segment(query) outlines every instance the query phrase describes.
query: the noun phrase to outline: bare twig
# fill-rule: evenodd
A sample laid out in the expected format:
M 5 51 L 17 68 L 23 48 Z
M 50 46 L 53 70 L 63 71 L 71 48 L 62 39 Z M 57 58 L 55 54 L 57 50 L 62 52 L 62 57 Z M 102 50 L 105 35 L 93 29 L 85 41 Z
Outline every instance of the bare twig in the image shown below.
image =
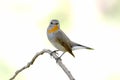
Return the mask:
M 56 52 L 52 52 L 51 50 L 46 50 L 46 52 L 53 56 L 53 57 L 61 68 L 62 68 L 65 73 L 66 73 L 70 80 L 75 80 L 70 72 L 62 62 L 61 58 L 59 58 L 56 54 Z
M 70 72 L 62 62 L 61 58 L 60 58 L 55 54 L 58 54 L 54 51 L 48 50 L 49 49 L 44 49 L 44 50 L 36 54 L 28 64 L 15 72 L 15 74 L 8 80 L 12 80 L 15 79 L 15 78 L 19 73 L 25 69 L 30 67 L 34 62 L 38 56 L 44 54 L 45 53 L 49 53 L 52 57 L 53 55 L 53 57 L 61 68 L 62 68 L 65 73 L 66 73 L 70 80 L 75 80 Z
M 41 52 L 36 54 L 32 59 L 29 63 L 28 61 L 28 64 L 15 72 L 15 74 L 8 80 L 13 80 L 17 75 L 25 69 L 30 67 L 34 62 L 38 56 L 43 54 L 45 51 L 41 51 Z

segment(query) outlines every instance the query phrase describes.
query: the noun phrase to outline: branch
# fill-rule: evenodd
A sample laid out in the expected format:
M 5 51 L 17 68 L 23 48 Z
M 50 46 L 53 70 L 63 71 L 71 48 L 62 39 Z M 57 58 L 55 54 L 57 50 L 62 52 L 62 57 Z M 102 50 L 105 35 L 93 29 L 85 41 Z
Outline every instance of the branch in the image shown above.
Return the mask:
M 30 67 L 34 62 L 38 56 L 43 54 L 44 53 L 46 52 L 44 50 L 40 52 L 35 55 L 30 62 L 26 63 L 28 64 L 15 72 L 15 74 L 8 80 L 13 80 L 17 75 L 25 69 Z
M 63 70 L 69 78 L 71 80 L 75 80 L 70 72 L 62 62 L 61 58 L 60 58 L 56 55 L 57 53 L 53 51 L 49 50 L 46 50 L 46 52 L 53 56 L 53 57 L 56 61 L 58 64 Z
M 44 50 L 38 53 L 34 56 L 30 62 L 28 62 L 28 64 L 23 67 L 15 72 L 15 74 L 8 80 L 14 80 L 17 75 L 25 69 L 29 68 L 32 64 L 33 66 L 33 64 L 38 56 L 44 54 L 45 53 L 49 53 L 52 57 L 53 55 L 53 57 L 61 68 L 62 68 L 65 73 L 66 73 L 70 80 L 75 80 L 70 72 L 65 66 L 62 62 L 61 58 L 60 58 L 55 54 L 58 54 L 54 51 L 48 50 L 49 49 L 44 49 Z

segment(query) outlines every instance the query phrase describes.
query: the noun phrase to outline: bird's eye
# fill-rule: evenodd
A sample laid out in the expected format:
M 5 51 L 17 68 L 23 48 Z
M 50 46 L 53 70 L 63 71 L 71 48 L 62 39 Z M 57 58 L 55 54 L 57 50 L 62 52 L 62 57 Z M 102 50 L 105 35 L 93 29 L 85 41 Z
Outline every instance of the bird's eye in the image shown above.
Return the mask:
M 55 24 L 58 25 L 58 23 Z
M 53 24 L 53 22 L 50 23 Z

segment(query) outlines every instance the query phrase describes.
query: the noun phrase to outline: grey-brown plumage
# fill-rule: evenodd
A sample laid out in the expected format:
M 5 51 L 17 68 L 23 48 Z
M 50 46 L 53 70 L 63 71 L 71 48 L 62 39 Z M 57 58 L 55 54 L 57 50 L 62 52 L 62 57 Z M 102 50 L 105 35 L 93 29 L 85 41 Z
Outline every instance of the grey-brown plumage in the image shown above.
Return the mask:
M 74 57 L 75 57 L 72 51 L 73 50 L 82 48 L 87 49 L 93 50 L 92 49 L 92 48 L 81 45 L 71 41 L 60 28 L 60 25 L 58 20 L 52 20 L 50 23 L 50 24 L 47 30 L 47 35 L 49 40 L 53 45 L 55 47 L 59 50 L 65 52 L 63 53 L 68 52 L 73 56 Z

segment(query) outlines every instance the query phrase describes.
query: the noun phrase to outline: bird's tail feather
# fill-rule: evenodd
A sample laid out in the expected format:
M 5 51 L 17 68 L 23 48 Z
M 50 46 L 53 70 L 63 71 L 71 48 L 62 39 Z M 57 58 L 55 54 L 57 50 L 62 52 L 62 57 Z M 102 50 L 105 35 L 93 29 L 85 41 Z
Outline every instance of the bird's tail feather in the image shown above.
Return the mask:
M 93 50 L 95 49 L 82 45 L 78 44 L 73 42 L 72 49 L 73 50 L 82 49 L 86 49 Z

